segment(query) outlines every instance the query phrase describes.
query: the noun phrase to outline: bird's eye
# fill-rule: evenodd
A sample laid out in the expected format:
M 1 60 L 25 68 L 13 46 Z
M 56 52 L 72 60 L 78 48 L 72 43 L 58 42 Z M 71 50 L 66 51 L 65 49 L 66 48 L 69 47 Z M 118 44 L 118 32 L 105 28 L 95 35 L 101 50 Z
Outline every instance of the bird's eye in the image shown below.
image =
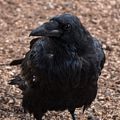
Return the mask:
M 54 20 L 52 19 L 50 19 L 50 22 L 54 22 Z
M 69 31 L 71 29 L 71 25 L 70 24 L 66 24 L 64 27 L 64 31 L 65 30 Z

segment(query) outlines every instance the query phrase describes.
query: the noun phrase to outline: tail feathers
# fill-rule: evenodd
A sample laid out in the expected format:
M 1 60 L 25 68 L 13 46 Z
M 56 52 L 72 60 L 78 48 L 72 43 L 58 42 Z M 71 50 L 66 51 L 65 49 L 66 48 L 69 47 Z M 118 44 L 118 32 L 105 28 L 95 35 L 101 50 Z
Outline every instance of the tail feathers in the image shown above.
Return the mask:
M 13 60 L 10 64 L 10 66 L 17 65 L 21 64 L 23 62 L 24 58 L 20 58 L 22 59 Z
M 17 76 L 16 77 L 8 82 L 8 84 L 13 85 L 18 85 L 18 88 L 22 90 L 23 91 L 26 89 L 27 85 L 23 79 L 21 77 Z

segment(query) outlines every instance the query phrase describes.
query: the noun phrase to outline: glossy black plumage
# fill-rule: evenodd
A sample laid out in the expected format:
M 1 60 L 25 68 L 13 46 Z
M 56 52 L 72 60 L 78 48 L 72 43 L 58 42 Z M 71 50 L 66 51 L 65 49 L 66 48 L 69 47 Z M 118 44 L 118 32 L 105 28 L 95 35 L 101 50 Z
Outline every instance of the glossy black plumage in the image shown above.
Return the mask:
M 83 111 L 90 106 L 92 102 L 95 98 L 97 93 L 97 82 L 105 61 L 105 56 L 101 44 L 94 38 L 90 34 L 83 26 L 77 17 L 70 14 L 63 14 L 58 16 L 53 17 L 50 21 L 44 24 L 31 32 L 30 36 L 43 36 L 45 37 L 39 38 L 34 42 L 32 44 L 29 51 L 19 64 L 21 64 L 21 77 L 22 81 L 26 81 L 26 87 L 23 91 L 23 98 L 22 105 L 24 109 L 30 113 L 32 113 L 37 120 L 41 120 L 44 113 L 48 110 L 63 110 L 68 109 L 72 116 L 73 120 L 75 120 L 74 114 L 75 108 L 79 107 L 83 107 Z

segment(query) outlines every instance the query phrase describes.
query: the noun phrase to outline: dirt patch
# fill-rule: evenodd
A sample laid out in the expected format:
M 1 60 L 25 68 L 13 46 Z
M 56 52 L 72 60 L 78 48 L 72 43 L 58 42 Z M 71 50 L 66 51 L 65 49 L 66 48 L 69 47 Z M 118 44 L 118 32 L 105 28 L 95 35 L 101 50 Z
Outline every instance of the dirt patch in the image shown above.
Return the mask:
M 12 60 L 16 58 L 21 58 L 29 48 L 30 39 L 28 36 L 31 30 L 47 20 L 53 16 L 65 12 L 69 12 L 74 14 L 78 16 L 82 22 L 91 33 L 99 39 L 100 39 L 103 44 L 106 54 L 106 62 L 105 67 L 99 80 L 99 90 L 96 99 L 91 106 L 85 113 L 85 115 L 81 115 L 81 110 L 77 108 L 76 112 L 79 119 L 86 120 L 88 115 L 93 115 L 99 120 L 120 120 L 120 0 L 70 0 L 72 1 L 66 0 L 46 0 L 42 1 L 34 0 L 0 0 L 0 120 L 22 120 L 20 119 L 28 120 L 33 119 L 31 116 L 23 114 L 23 110 L 20 106 L 21 98 L 21 93 L 18 89 L 13 86 L 9 86 L 7 83 L 11 78 L 19 72 L 19 67 L 12 67 L 2 64 L 8 64 Z M 57 112 L 51 111 L 53 112 L 47 112 L 43 118 L 47 120 L 51 119 L 52 120 L 60 120 L 64 119 L 68 120 L 72 118 L 68 112 L 69 111 Z

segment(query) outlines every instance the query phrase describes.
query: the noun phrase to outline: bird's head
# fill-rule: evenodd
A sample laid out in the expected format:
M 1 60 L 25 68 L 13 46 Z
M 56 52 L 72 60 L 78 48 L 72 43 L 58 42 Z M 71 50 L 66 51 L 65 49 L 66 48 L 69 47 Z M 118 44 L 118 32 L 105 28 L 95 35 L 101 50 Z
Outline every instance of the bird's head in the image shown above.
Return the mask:
M 72 42 L 77 39 L 81 39 L 79 38 L 83 36 L 81 36 L 84 29 L 82 25 L 77 17 L 71 14 L 66 14 L 68 13 L 60 15 L 54 17 L 51 19 L 50 20 L 50 21 L 45 23 L 32 31 L 30 34 L 30 36 L 44 36 L 48 37 L 55 38 L 58 40 L 60 40 L 66 42 Z

